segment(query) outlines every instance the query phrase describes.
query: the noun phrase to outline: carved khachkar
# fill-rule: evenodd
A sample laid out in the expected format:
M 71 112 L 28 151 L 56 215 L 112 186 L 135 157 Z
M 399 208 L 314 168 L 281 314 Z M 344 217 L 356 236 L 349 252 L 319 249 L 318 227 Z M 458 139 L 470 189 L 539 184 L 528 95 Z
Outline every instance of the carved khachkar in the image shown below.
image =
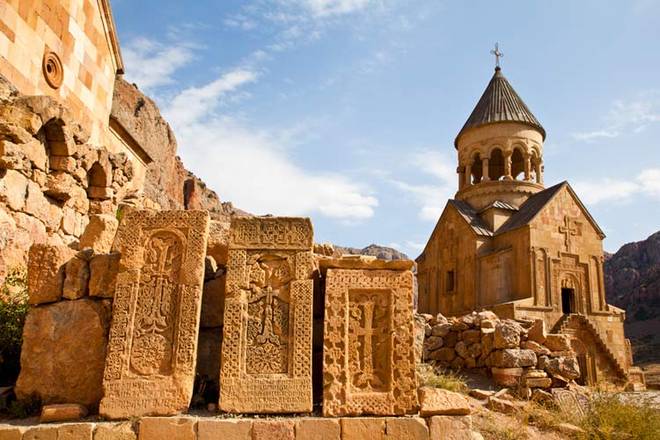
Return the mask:
M 323 416 L 337 416 L 371 414 L 376 415 L 397 415 L 415 412 L 418 406 L 414 346 L 413 298 L 413 274 L 408 270 L 328 269 L 326 277 L 323 375 L 324 379 Z
M 311 372 L 313 279 L 314 262 L 312 253 L 313 235 L 311 221 L 305 218 L 254 217 L 233 219 L 231 225 L 227 273 L 222 353 L 220 407 L 223 411 L 261 413 L 307 412 L 312 411 L 312 383 Z
M 100 405 L 100 414 L 112 419 L 146 415 L 170 415 L 186 410 L 192 397 L 204 271 L 204 262 L 209 226 L 209 214 L 205 211 L 173 211 L 157 212 L 136 210 L 126 214 L 117 233 L 114 246 L 121 254 L 114 298 L 112 319 L 103 381 L 104 395 Z

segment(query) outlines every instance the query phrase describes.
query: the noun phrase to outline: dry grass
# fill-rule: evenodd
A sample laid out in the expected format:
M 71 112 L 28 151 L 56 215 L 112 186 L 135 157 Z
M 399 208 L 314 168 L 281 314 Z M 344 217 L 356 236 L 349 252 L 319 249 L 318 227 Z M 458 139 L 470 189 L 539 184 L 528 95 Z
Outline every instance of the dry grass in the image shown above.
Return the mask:
M 436 371 L 429 364 L 420 364 L 418 367 L 418 376 L 420 385 L 433 387 L 466 394 L 469 390 L 469 388 L 464 377 L 450 370 Z
M 660 438 L 660 411 L 650 406 L 643 401 L 632 403 L 622 402 L 617 395 L 609 393 L 599 393 L 592 399 L 589 411 L 579 425 L 585 432 L 577 437 L 581 439 L 592 439 L 615 440 L 624 439 L 647 440 L 654 440 Z

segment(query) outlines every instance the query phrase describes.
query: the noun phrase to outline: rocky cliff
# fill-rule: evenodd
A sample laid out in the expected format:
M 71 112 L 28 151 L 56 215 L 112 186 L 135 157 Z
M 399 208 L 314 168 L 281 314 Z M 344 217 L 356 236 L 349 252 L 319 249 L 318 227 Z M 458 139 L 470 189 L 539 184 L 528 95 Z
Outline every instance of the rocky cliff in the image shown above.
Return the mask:
M 605 283 L 608 302 L 627 311 L 627 317 L 625 325 L 627 336 L 632 340 L 636 362 L 655 361 L 660 361 L 660 230 L 643 241 L 629 243 L 623 246 L 614 254 L 606 258 L 605 267 Z
M 393 248 L 381 246 L 374 244 L 373 244 L 361 249 L 348 247 L 334 246 L 335 253 L 340 254 L 363 255 L 374 256 L 380 259 L 389 260 L 395 260 L 410 259 L 407 255 Z
M 221 202 L 217 194 L 191 172 L 187 170 L 177 155 L 177 141 L 172 129 L 162 116 L 155 102 L 145 95 L 135 86 L 118 77 L 115 84 L 111 117 L 111 123 L 124 129 L 149 156 L 153 161 L 148 164 L 143 194 L 163 209 L 207 209 L 211 214 L 212 218 L 225 219 L 232 215 L 247 214 L 242 211 L 235 209 L 230 202 Z

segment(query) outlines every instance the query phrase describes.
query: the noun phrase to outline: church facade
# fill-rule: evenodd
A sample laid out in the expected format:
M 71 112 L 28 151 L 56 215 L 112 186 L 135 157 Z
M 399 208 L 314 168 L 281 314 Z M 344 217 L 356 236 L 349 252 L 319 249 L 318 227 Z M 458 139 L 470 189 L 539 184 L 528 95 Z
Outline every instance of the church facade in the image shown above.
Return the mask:
M 489 308 L 503 318 L 524 319 L 542 319 L 550 332 L 571 334 L 573 348 L 578 354 L 583 384 L 593 384 L 600 381 L 622 383 L 643 381 L 640 370 L 632 366 L 631 345 L 624 335 L 625 311 L 606 303 L 604 287 L 602 241 L 605 235 L 569 184 L 564 182 L 546 188 L 543 179 L 543 144 L 546 132 L 497 67 L 491 80 L 475 108 L 456 138 L 455 145 L 458 155 L 458 190 L 454 198 L 448 201 L 422 253 L 418 258 L 419 312 L 452 316 Z

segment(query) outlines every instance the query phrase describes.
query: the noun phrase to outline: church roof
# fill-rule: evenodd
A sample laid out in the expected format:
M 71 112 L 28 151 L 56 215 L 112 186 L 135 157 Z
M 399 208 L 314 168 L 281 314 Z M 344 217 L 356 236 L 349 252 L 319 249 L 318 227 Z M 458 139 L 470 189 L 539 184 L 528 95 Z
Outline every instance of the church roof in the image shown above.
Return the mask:
M 473 230 L 477 235 L 486 236 L 493 236 L 493 232 L 489 228 L 487 224 L 479 217 L 477 212 L 467 203 L 463 201 L 454 199 L 450 199 L 447 203 L 453 206 Z
M 530 197 L 520 206 L 519 210 L 508 219 L 496 232 L 497 235 L 510 231 L 529 224 L 536 216 L 553 198 L 562 188 L 566 187 L 573 196 L 576 202 L 581 208 L 585 216 L 590 222 L 601 237 L 606 237 L 603 232 L 567 182 L 564 181 L 535 194 Z
M 494 74 L 476 106 L 455 139 L 455 146 L 457 146 L 458 140 L 463 133 L 469 129 L 489 124 L 500 122 L 516 122 L 526 124 L 538 130 L 545 140 L 546 133 L 543 127 L 509 83 L 502 73 L 500 68 L 496 66 Z

